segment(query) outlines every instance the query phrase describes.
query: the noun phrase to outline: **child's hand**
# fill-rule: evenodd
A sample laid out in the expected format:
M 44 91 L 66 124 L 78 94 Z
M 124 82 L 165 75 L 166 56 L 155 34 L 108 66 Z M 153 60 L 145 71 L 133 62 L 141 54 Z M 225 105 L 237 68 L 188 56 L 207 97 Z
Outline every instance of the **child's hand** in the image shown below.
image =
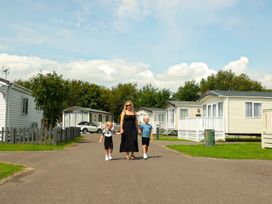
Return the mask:
M 114 134 L 118 135 L 121 135 L 121 132 L 117 132 Z

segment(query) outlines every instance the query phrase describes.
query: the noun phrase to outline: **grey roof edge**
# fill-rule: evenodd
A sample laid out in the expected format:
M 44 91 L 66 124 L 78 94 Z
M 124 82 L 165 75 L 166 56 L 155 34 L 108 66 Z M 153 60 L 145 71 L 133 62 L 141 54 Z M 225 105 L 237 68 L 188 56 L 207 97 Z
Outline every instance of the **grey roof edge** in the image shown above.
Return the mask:
M 82 110 L 95 112 L 100 113 L 111 114 L 112 116 L 112 113 L 110 112 L 105 111 L 101 110 L 100 110 L 89 108 L 77 106 L 74 106 L 67 108 L 61 111 L 64 112 L 76 109 Z
M 14 88 L 19 91 L 23 92 L 27 94 L 32 95 L 32 91 L 29 89 L 27 89 L 27 88 L 17 84 L 8 80 L 1 78 L 0 77 L 0 82 L 2 82 L 13 88 Z
M 145 110 L 149 112 L 158 111 L 164 111 L 164 109 L 162 108 L 146 107 L 141 107 L 136 109 L 138 110 L 136 111 Z
M 5 84 L 9 84 L 12 83 L 8 80 L 4 79 L 0 77 L 0 82 L 7 83 Z
M 171 101 L 167 101 L 167 106 L 166 104 L 165 108 L 170 104 L 174 106 L 182 105 L 195 106 L 201 106 L 201 103 L 198 101 L 184 101 L 170 100 Z
M 258 98 L 272 98 L 272 92 L 266 92 L 248 91 L 240 91 L 222 90 L 209 90 L 203 94 L 199 99 L 198 101 L 200 101 L 207 96 L 212 95 L 212 96 L 223 97 L 230 97 L 243 98 L 248 97 L 253 98 L 251 97 Z

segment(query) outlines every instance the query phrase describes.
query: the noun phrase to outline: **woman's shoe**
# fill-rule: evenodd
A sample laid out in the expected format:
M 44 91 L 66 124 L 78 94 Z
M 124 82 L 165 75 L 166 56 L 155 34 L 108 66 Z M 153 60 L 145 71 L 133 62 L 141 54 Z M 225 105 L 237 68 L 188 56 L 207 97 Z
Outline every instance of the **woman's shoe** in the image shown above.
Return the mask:
M 125 157 L 126 160 L 130 160 L 130 157 L 129 156 L 125 156 Z

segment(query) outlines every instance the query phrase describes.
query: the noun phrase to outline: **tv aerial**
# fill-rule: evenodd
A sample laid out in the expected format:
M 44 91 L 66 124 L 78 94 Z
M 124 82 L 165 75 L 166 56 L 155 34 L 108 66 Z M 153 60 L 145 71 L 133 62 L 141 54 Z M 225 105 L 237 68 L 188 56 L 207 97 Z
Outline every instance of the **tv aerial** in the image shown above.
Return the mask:
M 2 74 L 6 75 L 5 76 L 6 81 L 7 79 L 7 77 L 9 73 L 9 70 L 10 68 L 6 66 L 1 66 L 2 68 Z

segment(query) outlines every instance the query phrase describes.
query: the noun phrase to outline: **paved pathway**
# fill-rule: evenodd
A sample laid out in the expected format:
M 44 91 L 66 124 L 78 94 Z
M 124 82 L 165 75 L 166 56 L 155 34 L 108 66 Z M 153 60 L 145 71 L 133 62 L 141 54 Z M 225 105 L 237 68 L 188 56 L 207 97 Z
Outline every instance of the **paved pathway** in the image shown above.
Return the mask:
M 138 159 L 133 161 L 126 161 L 118 151 L 119 139 L 115 139 L 114 161 L 104 162 L 103 145 L 97 143 L 99 137 L 94 134 L 88 134 L 86 142 L 62 151 L 32 152 L 24 152 L 18 153 L 0 152 L 0 161 L 15 162 L 24 164 L 35 168 L 34 172 L 29 175 L 21 177 L 0 186 L 0 204 L 61 204 L 118 203 L 220 203 L 272 203 L 272 161 L 238 160 L 223 160 L 199 158 L 190 158 L 168 150 L 162 147 L 163 142 L 155 142 L 151 144 L 150 159 L 146 160 L 139 159 L 141 154 L 137 154 Z

